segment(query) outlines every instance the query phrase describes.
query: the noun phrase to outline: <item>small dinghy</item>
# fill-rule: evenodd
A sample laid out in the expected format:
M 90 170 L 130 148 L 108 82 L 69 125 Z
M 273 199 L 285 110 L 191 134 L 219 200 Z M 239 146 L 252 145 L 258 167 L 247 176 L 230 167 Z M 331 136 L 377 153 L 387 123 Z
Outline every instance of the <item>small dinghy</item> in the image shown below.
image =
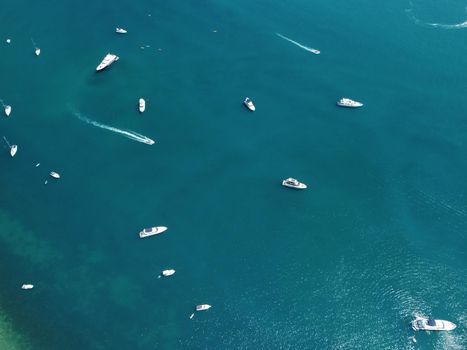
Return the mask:
M 17 152 L 18 146 L 16 145 L 12 145 L 10 148 L 10 153 L 11 157 L 14 157 Z
M 163 270 L 162 272 L 162 276 L 166 277 L 171 276 L 176 272 L 174 269 L 166 269 L 168 270 Z
M 34 289 L 32 288 L 34 288 L 34 285 L 30 284 L 24 284 L 20 287 L 24 290 Z
M 116 31 L 116 33 L 124 34 L 128 33 L 126 32 L 128 31 L 122 28 L 118 28 L 117 26 Z
M 11 106 L 7 105 L 4 106 L 5 115 L 8 117 L 10 115 L 12 108 Z
M 60 178 L 60 174 L 56 173 L 58 172 L 51 171 L 49 175 L 53 178 L 58 179 Z
M 139 101 L 139 109 L 140 113 L 143 113 L 145 110 L 145 100 L 142 98 L 140 98 Z
M 196 306 L 196 311 L 205 311 L 211 308 L 211 305 L 207 304 L 201 304 Z

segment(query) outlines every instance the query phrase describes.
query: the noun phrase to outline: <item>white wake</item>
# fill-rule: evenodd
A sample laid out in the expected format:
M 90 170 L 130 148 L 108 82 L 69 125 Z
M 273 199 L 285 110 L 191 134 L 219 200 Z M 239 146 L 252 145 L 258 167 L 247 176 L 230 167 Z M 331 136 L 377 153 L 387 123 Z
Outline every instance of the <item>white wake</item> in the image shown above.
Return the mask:
M 307 51 L 315 54 L 319 53 L 319 51 L 315 49 L 308 47 L 285 36 L 279 33 L 275 33 L 276 35 L 289 42 Z
M 411 8 L 406 10 L 406 12 L 409 18 L 415 23 L 422 26 L 426 26 L 431 27 L 445 29 L 460 29 L 467 28 L 467 21 L 465 21 L 460 23 L 448 24 L 438 23 L 434 23 L 426 22 L 422 21 L 413 14 L 413 10 Z
M 132 140 L 140 142 L 151 145 L 154 144 L 155 141 L 151 139 L 146 136 L 130 130 L 124 130 L 120 129 L 100 123 L 84 116 L 77 112 L 74 112 L 75 116 L 82 121 L 97 127 L 111 131 L 119 134 Z

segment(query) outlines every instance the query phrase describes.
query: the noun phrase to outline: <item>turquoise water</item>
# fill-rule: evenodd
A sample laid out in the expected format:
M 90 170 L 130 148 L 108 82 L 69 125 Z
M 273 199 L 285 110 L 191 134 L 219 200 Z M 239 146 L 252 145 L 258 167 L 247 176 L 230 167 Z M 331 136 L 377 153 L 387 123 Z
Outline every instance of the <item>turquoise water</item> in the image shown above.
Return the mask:
M 467 21 L 466 1 L 395 1 L 383 4 L 366 1 L 236 1 L 146 1 L 104 1 L 88 4 L 66 1 L 19 1 L 3 4 L 0 14 L 0 98 L 14 107 L 10 118 L 0 117 L 0 132 L 20 148 L 12 160 L 5 144 L 0 159 L 0 309 L 23 340 L 19 348 L 46 349 L 461 349 L 467 346 L 466 284 L 467 174 L 466 145 L 466 29 L 433 28 L 432 23 L 456 24 Z M 408 323 L 416 315 L 429 315 L 457 323 L 457 330 L 443 334 L 416 334 L 417 344 Z M 157 140 L 152 147 L 82 121 L 79 116 L 123 130 L 131 130 Z M 292 175 L 310 185 L 308 191 L 298 192 L 280 187 L 281 180 Z M 136 236 L 141 227 L 168 225 L 167 234 L 142 240 Z M 119 55 L 121 60 L 99 75 L 93 70 L 108 51 Z M 334 102 L 343 95 L 365 102 L 361 110 L 338 109 Z M 316 56 L 276 36 L 277 32 L 323 53 Z M 195 304 L 213 304 L 213 309 L 189 319 Z M 250 114 L 240 102 L 250 95 L 258 109 Z M 172 267 L 178 271 L 171 279 L 157 279 L 159 271 Z M 147 111 L 139 116 L 136 103 L 141 96 L 147 100 Z M 44 184 L 49 170 L 59 171 L 63 178 Z M 18 287 L 26 281 L 36 285 L 28 294 Z M 116 25 L 129 29 L 126 36 L 114 34 Z M 43 52 L 35 58 L 31 36 Z

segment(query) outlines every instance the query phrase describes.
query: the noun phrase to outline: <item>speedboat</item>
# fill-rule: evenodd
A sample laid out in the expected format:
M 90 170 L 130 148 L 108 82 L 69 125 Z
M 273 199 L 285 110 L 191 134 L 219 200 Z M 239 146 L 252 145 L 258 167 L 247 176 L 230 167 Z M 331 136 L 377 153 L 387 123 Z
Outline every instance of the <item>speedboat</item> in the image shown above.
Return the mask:
M 145 100 L 142 98 L 140 98 L 139 101 L 139 109 L 140 113 L 143 113 L 145 110 Z
M 162 274 L 164 277 L 172 276 L 176 271 L 173 269 L 166 269 L 168 270 L 164 270 L 163 269 Z
M 319 54 L 322 53 L 318 50 L 316 49 L 310 49 L 310 53 L 311 52 L 314 54 Z
M 454 330 L 457 326 L 453 323 L 449 321 L 433 319 L 429 318 L 421 317 L 416 317 L 416 319 L 411 322 L 412 328 L 416 331 L 420 330 L 429 331 L 447 331 Z
M 20 287 L 25 290 L 33 289 L 34 287 L 34 285 L 30 284 L 24 284 Z
M 122 28 L 118 28 L 117 26 L 116 31 L 116 33 L 124 34 L 127 33 L 127 30 L 126 30 Z
M 156 227 L 146 228 L 140 232 L 139 233 L 140 238 L 143 238 L 159 234 L 165 232 L 167 229 L 167 227 L 163 226 L 160 226 Z
M 11 157 L 14 157 L 17 151 L 18 147 L 17 145 L 12 145 L 10 148 L 10 153 Z
M 287 179 L 282 181 L 282 185 L 288 187 L 298 189 L 306 189 L 307 187 L 308 186 L 304 184 L 293 178 L 289 178 Z
M 119 59 L 119 57 L 113 54 L 108 53 L 104 58 L 101 63 L 97 66 L 96 71 L 100 71 L 109 66 L 113 63 Z
M 41 52 L 40 48 L 36 48 L 35 51 L 36 56 L 39 56 Z
M 154 140 L 147 138 L 143 141 L 145 144 L 152 145 L 156 142 Z
M 362 107 L 363 105 L 363 103 L 352 100 L 348 98 L 341 98 L 337 103 L 338 106 L 345 107 L 355 108 Z
M 201 304 L 196 306 L 196 311 L 203 311 L 207 310 L 211 308 L 211 305 L 207 304 Z
M 51 171 L 50 174 L 50 176 L 56 179 L 59 179 L 60 178 L 60 174 L 56 173 L 58 172 Z
M 5 104 L 4 109 L 6 116 L 9 116 L 11 112 L 12 108 L 11 106 L 7 105 L 6 106 Z
M 244 103 L 245 106 L 251 111 L 255 111 L 255 106 L 249 97 L 246 97 L 243 103 Z

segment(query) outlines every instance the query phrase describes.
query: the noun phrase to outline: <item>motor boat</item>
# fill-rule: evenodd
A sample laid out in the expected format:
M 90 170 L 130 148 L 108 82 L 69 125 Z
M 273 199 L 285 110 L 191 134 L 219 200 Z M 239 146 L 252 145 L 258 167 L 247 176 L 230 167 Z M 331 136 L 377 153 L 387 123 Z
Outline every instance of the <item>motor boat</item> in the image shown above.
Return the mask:
M 282 185 L 288 187 L 298 189 L 306 189 L 307 187 L 308 186 L 304 184 L 293 178 L 289 178 L 287 179 L 282 181 Z
M 449 331 L 454 330 L 457 326 L 453 323 L 449 321 L 435 319 L 422 317 L 416 317 L 411 323 L 413 330 L 417 331 L 421 330 L 426 331 Z
M 363 103 L 352 100 L 348 98 L 341 98 L 337 103 L 338 106 L 345 107 L 355 108 L 362 107 L 363 105 Z
M 58 172 L 51 171 L 50 174 L 50 176 L 56 179 L 59 179 L 60 178 L 60 174 L 56 173 Z
M 159 234 L 165 232 L 167 229 L 167 227 L 163 226 L 160 226 L 156 227 L 146 228 L 140 232 L 139 233 L 140 238 L 143 238 Z
M 25 290 L 33 289 L 34 287 L 34 285 L 30 284 L 24 284 L 20 287 Z
M 201 304 L 196 306 L 196 311 L 203 311 L 207 310 L 211 308 L 211 305 L 207 304 Z
M 7 117 L 10 115 L 12 108 L 11 106 L 7 105 L 5 105 L 4 108 L 5 113 Z
M 116 31 L 116 33 L 124 34 L 127 33 L 127 30 L 126 30 L 122 28 L 118 28 L 117 26 Z
M 139 101 L 139 109 L 140 113 L 143 113 L 145 110 L 145 106 L 146 104 L 144 99 L 142 98 L 140 98 Z
M 168 270 L 164 270 L 163 269 L 162 274 L 164 277 L 172 276 L 176 271 L 173 269 L 166 269 Z
M 314 54 L 319 54 L 322 53 L 318 50 L 316 49 L 310 49 L 310 53 L 311 52 Z
M 16 145 L 12 145 L 10 148 L 10 153 L 11 157 L 14 157 L 17 152 L 18 146 Z
M 100 71 L 111 65 L 113 63 L 119 59 L 119 57 L 113 54 L 109 53 L 104 57 L 104 58 L 101 63 L 97 66 L 96 71 Z
M 249 97 L 246 97 L 243 103 L 244 103 L 245 106 L 251 111 L 255 111 L 255 106 Z
M 35 51 L 35 55 L 38 56 L 39 56 L 41 52 L 40 48 L 36 48 Z
M 7 38 L 9 39 L 6 39 L 6 41 L 8 44 L 11 43 L 11 39 Z
M 145 144 L 152 145 L 156 142 L 154 140 L 147 138 L 143 141 Z

